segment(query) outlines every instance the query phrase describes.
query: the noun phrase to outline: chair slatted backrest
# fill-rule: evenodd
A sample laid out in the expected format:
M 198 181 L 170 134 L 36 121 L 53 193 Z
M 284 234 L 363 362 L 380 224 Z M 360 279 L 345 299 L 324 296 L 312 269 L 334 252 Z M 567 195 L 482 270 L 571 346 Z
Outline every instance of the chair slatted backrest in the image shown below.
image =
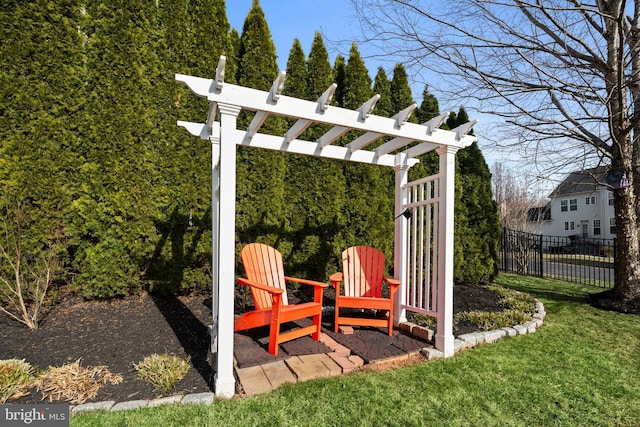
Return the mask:
M 281 253 L 275 249 L 267 245 L 259 243 L 245 245 L 241 252 L 241 258 L 245 271 L 247 279 L 258 284 L 265 285 L 281 289 L 285 292 L 282 295 L 283 305 L 288 305 L 288 301 Z M 251 288 L 255 306 L 258 310 L 270 308 L 272 304 L 271 296 L 268 292 L 253 288 Z
M 380 298 L 382 293 L 382 283 L 384 271 L 385 258 L 384 253 L 372 247 L 362 246 L 355 246 L 347 249 L 342 253 L 344 290 L 344 295 L 350 297 L 373 297 Z

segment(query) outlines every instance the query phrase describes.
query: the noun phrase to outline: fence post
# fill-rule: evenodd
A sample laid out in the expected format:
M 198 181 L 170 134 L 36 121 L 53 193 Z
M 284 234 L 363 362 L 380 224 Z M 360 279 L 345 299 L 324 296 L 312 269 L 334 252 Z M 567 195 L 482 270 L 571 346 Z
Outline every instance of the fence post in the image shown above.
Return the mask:
M 541 233 L 539 236 L 539 242 L 538 247 L 539 245 L 539 250 L 538 254 L 539 256 L 539 265 L 540 277 L 543 278 L 544 276 L 544 270 L 543 249 L 543 236 Z

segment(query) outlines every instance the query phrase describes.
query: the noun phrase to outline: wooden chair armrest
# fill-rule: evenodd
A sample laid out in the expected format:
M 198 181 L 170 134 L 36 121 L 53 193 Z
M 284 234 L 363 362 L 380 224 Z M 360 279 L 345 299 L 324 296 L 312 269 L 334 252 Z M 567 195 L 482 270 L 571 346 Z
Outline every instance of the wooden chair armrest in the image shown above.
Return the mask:
M 343 274 L 342 272 L 339 272 L 332 274 L 329 279 L 332 283 L 333 286 L 339 285 L 340 283 L 343 279 Z
M 386 281 L 389 285 L 394 286 L 398 286 L 400 285 L 400 281 L 396 279 L 387 277 L 386 276 L 382 278 L 384 279 L 382 280 Z
M 324 288 L 328 287 L 328 284 L 311 280 L 296 278 L 285 276 L 285 280 L 297 283 L 319 287 Z
M 279 294 L 283 294 L 284 290 L 270 286 L 257 283 L 244 278 L 238 278 L 238 283 L 248 286 L 263 290 L 268 292 L 273 295 Z

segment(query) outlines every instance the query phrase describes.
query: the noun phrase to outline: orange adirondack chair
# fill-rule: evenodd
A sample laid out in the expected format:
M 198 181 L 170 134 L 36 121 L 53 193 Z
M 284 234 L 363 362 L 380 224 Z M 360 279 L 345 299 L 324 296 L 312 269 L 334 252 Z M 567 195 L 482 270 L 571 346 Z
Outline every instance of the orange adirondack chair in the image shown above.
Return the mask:
M 310 334 L 314 340 L 319 340 L 321 327 L 322 302 L 323 290 L 328 284 L 285 276 L 283 267 L 281 254 L 275 249 L 265 244 L 254 243 L 245 246 L 240 254 L 247 278 L 238 278 L 239 283 L 250 287 L 256 310 L 242 314 L 235 319 L 234 326 L 234 332 L 262 326 L 270 325 L 270 330 L 268 352 L 273 355 L 278 355 L 278 344 Z M 314 286 L 314 301 L 289 306 L 286 287 L 286 281 Z M 313 325 L 281 333 L 281 325 L 287 322 L 302 319 L 312 317 Z
M 374 248 L 365 246 L 355 246 L 347 249 L 342 253 L 343 271 L 330 275 L 330 280 L 336 291 L 335 314 L 335 332 L 338 332 L 339 325 L 352 325 L 382 327 L 388 328 L 388 334 L 392 337 L 394 303 L 400 282 L 395 279 L 384 276 L 384 270 L 385 258 L 384 253 Z M 343 308 L 388 310 L 388 319 L 374 318 L 365 318 L 341 316 L 339 311 Z M 384 281 L 389 285 L 389 298 L 383 297 L 382 293 Z M 344 282 L 343 293 L 342 295 L 340 283 Z

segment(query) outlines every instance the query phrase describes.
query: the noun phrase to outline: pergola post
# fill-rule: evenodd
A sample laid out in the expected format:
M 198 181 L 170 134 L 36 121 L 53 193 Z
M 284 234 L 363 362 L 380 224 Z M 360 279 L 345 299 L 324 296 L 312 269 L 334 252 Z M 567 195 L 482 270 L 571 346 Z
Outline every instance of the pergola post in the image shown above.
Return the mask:
M 408 157 L 406 153 L 400 153 L 396 155 L 395 178 L 394 243 L 394 278 L 400 281 L 404 285 L 399 287 L 399 294 L 395 301 L 394 313 L 396 314 L 394 321 L 394 325 L 407 320 L 406 315 L 406 311 L 403 307 L 403 303 L 406 299 L 407 287 L 406 287 L 408 271 L 407 272 L 408 258 L 407 234 L 408 228 L 407 220 L 403 215 L 403 208 L 407 202 L 407 196 L 405 187 L 408 182 L 408 173 L 410 166 L 407 161 Z
M 443 146 L 436 150 L 439 156 L 439 167 L 440 183 L 439 187 L 440 197 L 439 211 L 438 216 L 440 220 L 438 243 L 438 266 L 437 325 L 435 340 L 436 348 L 444 353 L 445 357 L 454 356 L 453 315 L 454 229 L 455 172 L 455 156 L 459 147 L 449 146 Z
M 214 232 L 213 240 L 218 240 L 217 257 L 213 271 L 217 273 L 218 300 L 213 304 L 217 304 L 218 320 L 216 373 L 214 386 L 216 397 L 232 398 L 235 392 L 235 378 L 233 372 L 234 310 L 235 252 L 235 204 L 236 182 L 236 144 L 235 137 L 237 116 L 241 110 L 238 106 L 219 103 L 218 107 L 220 112 L 220 133 L 219 190 L 219 197 L 216 211 L 218 220 L 217 228 Z M 216 209 L 216 200 L 212 200 L 212 208 Z M 216 277 L 214 277 L 214 289 L 216 285 Z
M 219 209 L 220 205 L 220 124 L 215 123 L 215 129 L 212 130 L 209 136 L 209 140 L 211 144 L 212 162 L 212 172 L 211 176 L 212 184 L 212 229 L 214 233 L 217 233 L 220 227 Z M 219 240 L 212 237 L 212 324 L 209 331 L 211 336 L 210 349 L 211 354 L 217 353 L 218 349 L 217 339 L 218 333 L 219 281 L 219 264 Z

